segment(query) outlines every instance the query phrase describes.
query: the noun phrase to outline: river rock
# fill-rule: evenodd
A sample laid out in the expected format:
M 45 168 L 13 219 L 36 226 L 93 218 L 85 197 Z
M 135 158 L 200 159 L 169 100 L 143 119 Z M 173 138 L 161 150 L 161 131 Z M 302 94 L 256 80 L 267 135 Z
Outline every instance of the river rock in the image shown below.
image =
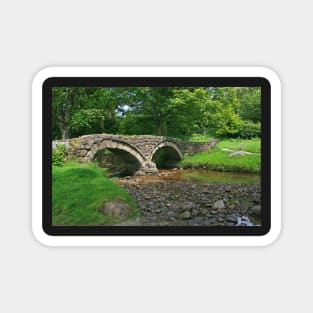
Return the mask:
M 188 211 L 184 211 L 181 215 L 180 213 L 180 217 L 179 215 L 180 219 L 186 220 L 184 219 L 190 219 L 191 217 L 191 213 Z
M 238 221 L 237 217 L 247 216 L 250 214 L 259 217 L 252 213 L 251 208 L 258 205 L 255 200 L 260 199 L 261 192 L 259 185 L 212 183 L 204 183 L 179 179 L 180 180 L 172 179 L 173 173 L 169 177 L 163 175 L 151 177 L 146 176 L 140 177 L 140 176 L 129 179 L 122 178 L 117 180 L 133 197 L 141 212 L 141 225 L 166 225 L 165 221 L 170 226 L 213 226 L 224 225 L 235 226 Z M 242 224 L 249 224 L 243 218 Z M 193 189 L 191 186 L 197 186 Z
M 230 205 L 228 207 L 230 210 L 234 210 L 235 209 L 235 205 Z
M 139 170 L 135 172 L 134 176 L 143 176 L 145 173 L 141 170 Z
M 250 210 L 252 214 L 260 216 L 261 214 L 261 207 L 260 205 L 257 205 L 253 206 Z
M 215 202 L 213 206 L 213 209 L 215 209 L 219 211 L 221 211 L 225 209 L 225 205 L 223 200 L 218 200 L 220 201 Z
M 229 216 L 225 219 L 229 222 L 237 223 L 237 219 L 238 220 L 236 216 Z
M 193 209 L 194 205 L 194 203 L 192 202 L 186 202 L 181 204 L 181 209 L 185 210 L 189 210 Z
M 106 202 L 102 209 L 101 210 L 102 213 L 110 215 L 118 218 L 122 220 L 126 220 L 129 214 L 131 214 L 132 210 L 130 206 L 126 203 L 122 201 L 118 200 L 111 200 L 113 201 Z
M 149 168 L 156 168 L 156 164 L 153 162 L 146 162 L 146 166 Z
M 191 213 L 192 216 L 197 216 L 199 213 L 197 209 L 193 209 Z

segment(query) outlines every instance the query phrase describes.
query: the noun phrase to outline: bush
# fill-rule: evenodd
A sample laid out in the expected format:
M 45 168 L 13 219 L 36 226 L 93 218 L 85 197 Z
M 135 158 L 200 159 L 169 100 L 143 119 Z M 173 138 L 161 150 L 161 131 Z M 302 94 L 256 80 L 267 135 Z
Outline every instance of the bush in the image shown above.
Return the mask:
M 238 132 L 236 133 L 236 137 L 239 137 L 245 139 L 249 139 L 259 137 L 261 136 L 261 124 L 259 123 L 255 123 L 248 121 L 244 121 L 239 125 Z
M 64 165 L 65 160 L 66 146 L 62 144 L 58 145 L 57 145 L 55 149 L 53 149 L 52 154 L 52 165 L 56 166 L 61 167 Z
M 227 138 L 236 137 L 238 133 L 239 127 L 242 122 L 239 116 L 239 115 L 234 113 L 232 108 L 226 108 L 222 113 L 220 112 L 214 115 L 215 123 L 215 127 L 212 128 L 214 129 L 215 128 L 215 135 L 218 137 L 223 138 Z

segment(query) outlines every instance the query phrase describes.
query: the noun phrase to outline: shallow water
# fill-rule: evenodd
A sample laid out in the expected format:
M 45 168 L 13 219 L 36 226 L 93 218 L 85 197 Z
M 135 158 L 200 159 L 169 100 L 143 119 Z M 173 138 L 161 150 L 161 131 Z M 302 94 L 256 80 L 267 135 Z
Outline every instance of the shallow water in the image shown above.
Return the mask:
M 246 173 L 228 172 L 206 171 L 208 170 L 190 169 L 186 170 L 182 169 L 175 170 L 160 170 L 157 176 L 143 176 L 139 179 L 144 181 L 167 180 L 190 180 L 198 182 L 208 183 L 212 183 L 249 184 L 260 184 L 260 175 L 255 173 Z
M 187 170 L 182 173 L 182 178 L 188 179 L 210 183 L 229 183 L 256 184 L 260 183 L 260 174 L 250 173 L 225 172 L 210 171 L 200 170 Z

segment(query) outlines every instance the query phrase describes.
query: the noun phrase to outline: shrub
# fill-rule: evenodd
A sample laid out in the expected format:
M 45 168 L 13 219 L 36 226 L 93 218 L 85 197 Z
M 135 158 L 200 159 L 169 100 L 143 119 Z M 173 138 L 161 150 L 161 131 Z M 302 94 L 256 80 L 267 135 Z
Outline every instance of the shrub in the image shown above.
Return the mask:
M 52 154 L 52 165 L 56 166 L 61 167 L 64 165 L 65 160 L 66 146 L 62 144 L 58 145 L 57 145 L 55 149 L 53 149 Z
M 244 121 L 239 125 L 238 132 L 236 133 L 236 137 L 239 137 L 245 139 L 249 139 L 259 137 L 261 136 L 261 124 L 259 123 L 255 123 L 248 121 Z
M 231 137 L 235 137 L 238 135 L 239 127 L 242 122 L 239 116 L 239 115 L 234 113 L 232 108 L 226 108 L 222 113 L 220 112 L 216 114 L 215 113 L 214 119 L 216 119 L 215 124 L 215 135 L 218 137 L 224 138 Z

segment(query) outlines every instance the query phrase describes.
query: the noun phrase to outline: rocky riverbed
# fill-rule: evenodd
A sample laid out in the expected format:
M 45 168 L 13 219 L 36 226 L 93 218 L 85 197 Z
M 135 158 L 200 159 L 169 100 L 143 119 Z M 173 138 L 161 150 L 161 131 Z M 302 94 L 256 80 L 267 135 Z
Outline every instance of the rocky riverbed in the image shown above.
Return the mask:
M 141 211 L 141 217 L 133 221 L 123 222 L 117 225 L 150 226 L 245 226 L 260 225 L 261 206 L 260 205 L 260 184 L 230 183 L 207 183 L 187 179 L 183 179 L 174 172 L 160 172 L 158 176 L 127 177 L 119 179 L 116 181 L 132 195 Z

